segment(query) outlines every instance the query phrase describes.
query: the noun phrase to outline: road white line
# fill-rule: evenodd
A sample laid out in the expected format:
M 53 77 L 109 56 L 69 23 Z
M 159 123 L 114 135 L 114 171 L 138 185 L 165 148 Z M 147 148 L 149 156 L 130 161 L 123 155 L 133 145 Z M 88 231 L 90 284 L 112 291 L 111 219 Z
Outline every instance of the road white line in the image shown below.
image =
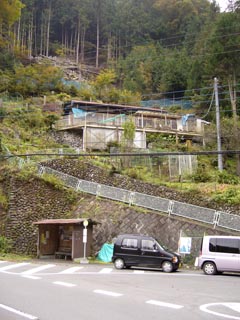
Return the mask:
M 23 275 L 22 277 L 34 280 L 42 279 L 40 277 L 28 275 Z
M 6 266 L 0 268 L 0 271 L 4 271 L 20 267 L 25 266 L 31 264 L 29 263 L 16 263 L 18 264 L 13 264 Z
M 40 271 L 48 269 L 57 266 L 54 264 L 46 264 L 48 265 L 44 265 L 34 268 L 33 268 L 29 270 L 22 272 L 21 275 L 28 275 L 32 274 L 37 273 Z
M 181 305 L 173 304 L 160 301 L 153 300 L 149 300 L 147 301 L 146 302 L 146 303 L 162 307 L 166 307 L 174 309 L 180 309 L 184 307 Z
M 67 287 L 73 287 L 77 285 L 69 283 L 58 281 L 52 283 L 54 284 L 61 285 Z
M 134 270 L 133 273 L 136 274 L 143 274 L 146 273 L 142 270 Z
M 99 289 L 92 291 L 95 293 L 111 296 L 114 297 L 119 297 L 123 295 L 123 294 L 112 292 L 110 291 L 98 290 Z
M 0 263 L 4 263 L 8 261 L 1 260 Z
M 73 267 L 69 268 L 58 273 L 61 274 L 71 274 L 79 270 L 83 269 L 83 267 Z
M 108 274 L 112 272 L 114 270 L 111 268 L 104 268 L 100 270 L 99 273 L 106 274 Z
M 240 303 L 223 303 L 224 306 L 228 307 L 233 310 L 239 313 L 240 313 Z
M 38 319 L 38 318 L 34 316 L 20 311 L 7 306 L 2 304 L 0 304 L 0 308 L 1 308 L 14 313 L 19 315 L 28 319 L 34 320 Z
M 231 303 L 225 302 L 222 303 L 213 303 L 202 305 L 199 307 L 201 311 L 221 317 L 225 318 L 230 319 L 240 320 L 240 317 L 232 315 L 214 311 L 209 309 L 211 307 L 215 307 L 217 308 L 223 306 L 227 308 L 237 312 L 238 314 L 240 311 L 240 303 L 235 303 L 229 302 Z

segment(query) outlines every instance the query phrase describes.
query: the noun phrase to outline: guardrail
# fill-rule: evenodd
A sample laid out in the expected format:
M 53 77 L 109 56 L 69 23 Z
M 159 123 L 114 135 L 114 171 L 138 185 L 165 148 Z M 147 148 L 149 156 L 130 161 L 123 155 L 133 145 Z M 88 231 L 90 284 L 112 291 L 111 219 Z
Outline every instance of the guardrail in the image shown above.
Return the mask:
M 77 178 L 44 166 L 39 165 L 38 168 L 39 175 L 42 175 L 43 173 L 52 174 L 56 176 L 64 182 L 68 186 L 76 190 L 88 193 L 105 198 L 127 203 L 130 205 L 134 205 L 162 212 L 171 215 L 181 216 L 185 218 L 202 222 L 213 225 L 214 229 L 217 226 L 229 229 L 236 231 L 240 231 L 240 216 L 227 213 L 204 207 L 197 206 L 177 201 L 170 200 L 168 199 L 135 192 L 124 189 L 118 188 L 83 180 Z

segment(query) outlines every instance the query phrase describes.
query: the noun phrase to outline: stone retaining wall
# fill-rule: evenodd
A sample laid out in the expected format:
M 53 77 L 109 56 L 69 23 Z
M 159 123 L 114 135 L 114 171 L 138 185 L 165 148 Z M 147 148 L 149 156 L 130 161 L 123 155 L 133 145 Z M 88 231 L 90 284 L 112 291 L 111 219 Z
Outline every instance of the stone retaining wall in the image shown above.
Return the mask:
M 5 222 L 5 229 L 4 233 L 6 237 L 12 240 L 12 244 L 15 252 L 26 254 L 36 254 L 37 244 L 37 227 L 32 223 L 42 219 L 63 218 L 70 212 L 72 212 L 72 206 L 65 192 L 55 189 L 50 185 L 39 179 L 32 179 L 28 181 L 12 178 L 9 182 L 11 189 L 9 196 L 9 207 Z
M 32 223 L 42 219 L 67 218 L 90 218 L 98 222 L 93 231 L 93 238 L 94 238 L 92 250 L 93 255 L 98 251 L 105 242 L 110 241 L 120 233 L 142 233 L 151 235 L 156 238 L 163 244 L 173 250 L 177 250 L 180 233 L 184 236 L 188 236 L 193 238 L 193 254 L 197 254 L 200 245 L 199 241 L 203 234 L 234 234 L 234 232 L 229 231 L 219 228 L 215 229 L 210 225 L 194 222 L 178 217 L 170 217 L 166 214 L 160 213 L 114 201 L 99 198 L 88 194 L 78 193 L 77 199 L 74 203 L 71 201 L 67 191 L 54 188 L 51 184 L 37 178 L 33 178 L 26 181 L 12 176 L 8 183 L 9 208 L 4 223 L 4 229 L 5 235 L 13 241 L 14 250 L 19 253 L 36 255 L 37 231 L 37 227 Z M 140 192 L 150 193 L 154 195 L 158 194 L 176 198 L 179 200 L 184 201 L 179 194 L 165 188 L 139 183 L 135 180 L 129 179 L 115 175 L 111 177 L 108 172 L 102 171 L 85 163 L 80 163 L 69 162 L 63 159 L 62 161 L 50 162 L 54 169 L 65 171 L 66 173 L 76 175 L 81 179 L 87 179 L 97 182 L 116 186 L 117 181 L 120 181 L 122 187 L 136 188 Z

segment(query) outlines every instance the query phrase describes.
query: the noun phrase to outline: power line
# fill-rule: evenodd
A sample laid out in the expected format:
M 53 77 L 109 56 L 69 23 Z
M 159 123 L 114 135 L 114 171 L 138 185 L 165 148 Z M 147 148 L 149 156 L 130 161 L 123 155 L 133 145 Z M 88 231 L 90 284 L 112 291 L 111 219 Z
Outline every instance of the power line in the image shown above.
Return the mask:
M 149 45 L 165 41 L 169 41 L 169 40 L 178 38 L 182 38 L 186 36 L 196 36 L 200 34 L 198 33 L 185 33 L 179 36 L 175 36 L 153 40 L 154 39 L 143 41 L 138 43 L 134 43 L 130 45 L 122 45 L 121 48 L 131 48 L 135 46 L 140 46 L 144 45 L 149 44 Z M 175 46 L 184 45 L 185 46 L 192 43 L 195 44 L 199 42 L 201 43 L 203 41 L 199 40 L 192 40 L 190 41 L 185 41 L 178 43 L 174 43 L 166 45 L 163 45 L 163 48 L 173 47 Z M 230 33 L 213 36 L 211 37 L 211 41 L 215 39 L 220 39 L 227 38 L 240 35 L 240 32 L 232 32 L 234 33 Z M 85 53 L 95 53 L 97 49 L 90 49 L 85 51 Z M 109 48 L 99 48 L 99 50 L 103 52 L 107 52 Z M 223 29 L 218 29 L 221 30 L 225 30 L 228 28 L 221 28 Z M 233 45 L 228 45 L 230 46 L 224 46 L 226 47 L 230 47 Z
M 20 157 L 28 157 L 49 156 L 68 157 L 72 158 L 77 157 L 77 158 L 82 157 L 91 157 L 95 156 L 102 157 L 116 157 L 123 156 L 121 157 L 132 156 L 154 157 L 170 156 L 197 155 L 220 155 L 218 154 L 225 155 L 235 155 L 240 154 L 240 150 L 222 150 L 220 151 L 215 150 L 211 151 L 199 151 L 181 152 L 169 151 L 165 152 L 161 152 L 139 153 L 87 153 L 77 154 L 67 153 L 63 154 L 55 153 L 42 153 L 16 154 L 4 155 L 0 155 L 0 159 L 4 159 Z

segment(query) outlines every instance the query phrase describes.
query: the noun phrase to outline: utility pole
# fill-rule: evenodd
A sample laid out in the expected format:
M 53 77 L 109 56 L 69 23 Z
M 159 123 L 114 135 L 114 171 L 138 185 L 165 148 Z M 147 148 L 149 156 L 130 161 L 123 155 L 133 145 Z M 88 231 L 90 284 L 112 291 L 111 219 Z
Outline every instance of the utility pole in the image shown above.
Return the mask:
M 217 148 L 218 152 L 221 152 L 221 143 L 220 126 L 220 115 L 219 106 L 218 89 L 218 80 L 215 76 L 214 81 L 214 90 L 215 96 L 216 114 L 216 121 L 217 139 Z M 221 171 L 223 170 L 223 167 L 222 154 L 219 153 L 218 156 L 218 170 Z

